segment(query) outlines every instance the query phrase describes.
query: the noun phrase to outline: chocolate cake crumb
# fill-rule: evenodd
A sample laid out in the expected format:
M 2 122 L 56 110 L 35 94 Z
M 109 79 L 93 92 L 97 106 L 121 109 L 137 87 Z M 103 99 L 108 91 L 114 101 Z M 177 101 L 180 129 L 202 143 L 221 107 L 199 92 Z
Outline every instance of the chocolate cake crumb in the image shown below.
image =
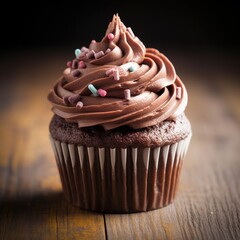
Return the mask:
M 130 147 L 150 147 L 152 148 L 174 143 L 186 138 L 191 132 L 191 126 L 189 121 L 184 113 L 179 116 L 173 120 L 168 120 L 164 121 L 158 125 L 140 129 L 132 129 L 129 127 L 121 127 L 111 130 L 106 131 L 100 126 L 96 126 L 81 128 L 80 129 L 76 123 L 69 123 L 64 119 L 56 115 L 53 116 L 50 123 L 49 128 L 51 134 L 54 139 L 65 143 L 81 145 L 91 147 L 107 147 L 112 148 L 119 147 L 123 148 Z

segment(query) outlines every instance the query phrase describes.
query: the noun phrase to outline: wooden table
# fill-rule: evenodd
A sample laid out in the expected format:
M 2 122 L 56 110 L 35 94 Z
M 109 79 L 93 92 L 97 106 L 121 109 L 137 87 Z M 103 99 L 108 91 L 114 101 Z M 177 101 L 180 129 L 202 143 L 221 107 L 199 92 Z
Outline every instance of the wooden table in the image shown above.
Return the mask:
M 178 195 L 174 203 L 165 208 L 144 213 L 124 214 L 100 214 L 83 211 L 67 203 L 62 195 L 60 181 L 57 168 L 48 137 L 48 124 L 52 115 L 49 104 L 46 99 L 48 91 L 65 66 L 65 62 L 72 57 L 73 48 L 65 49 L 44 49 L 28 51 L 3 55 L 1 64 L 0 111 L 0 240 L 45 239 L 107 239 L 111 240 L 124 239 L 175 239 L 179 240 L 210 239 L 240 239 L 240 73 L 239 58 L 236 52 L 219 49 L 214 50 L 208 49 L 199 50 L 195 49 L 176 50 L 170 49 L 164 52 L 174 64 L 179 75 L 185 83 L 189 93 L 189 103 L 186 112 L 192 124 L 193 130 L 193 135 L 188 154 L 184 162 Z

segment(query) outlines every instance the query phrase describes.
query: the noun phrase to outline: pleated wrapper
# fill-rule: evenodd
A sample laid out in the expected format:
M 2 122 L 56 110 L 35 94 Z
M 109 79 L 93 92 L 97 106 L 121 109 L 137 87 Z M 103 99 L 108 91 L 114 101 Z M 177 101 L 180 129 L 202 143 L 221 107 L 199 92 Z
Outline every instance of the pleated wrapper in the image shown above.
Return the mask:
M 191 139 L 191 134 L 183 140 L 172 144 L 154 148 L 132 148 L 134 147 L 122 148 L 118 147 L 114 148 L 107 148 L 89 147 L 61 142 L 50 137 L 62 185 L 63 192 L 66 199 L 72 204 L 82 209 L 98 212 L 113 213 L 127 213 L 148 211 L 161 208 L 170 204 L 174 201 L 178 188 L 181 172 L 182 165 Z

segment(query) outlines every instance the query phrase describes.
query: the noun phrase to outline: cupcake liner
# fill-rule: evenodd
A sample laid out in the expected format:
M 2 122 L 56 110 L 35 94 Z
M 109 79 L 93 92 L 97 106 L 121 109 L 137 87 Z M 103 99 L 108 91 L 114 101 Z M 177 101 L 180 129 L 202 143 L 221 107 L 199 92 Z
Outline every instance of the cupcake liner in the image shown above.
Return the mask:
M 51 141 L 57 164 L 64 194 L 67 200 L 74 205 L 86 210 L 90 210 L 100 212 L 125 213 L 147 211 L 163 207 L 173 202 L 177 191 L 183 159 L 187 151 L 191 136 L 190 134 L 188 137 L 176 143 L 155 148 L 103 148 L 80 146 L 66 143 L 55 140 L 50 136 Z

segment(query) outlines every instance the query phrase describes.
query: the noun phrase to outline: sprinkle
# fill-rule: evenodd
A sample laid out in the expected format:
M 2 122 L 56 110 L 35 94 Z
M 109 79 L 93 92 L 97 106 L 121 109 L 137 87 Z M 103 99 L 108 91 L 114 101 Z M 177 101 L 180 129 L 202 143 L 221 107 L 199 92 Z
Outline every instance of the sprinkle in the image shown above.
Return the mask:
M 119 72 L 116 68 L 115 70 L 114 68 L 113 73 L 114 80 L 118 81 L 120 78 Z
M 177 87 L 176 90 L 176 97 L 177 99 L 181 99 L 182 95 L 182 91 L 181 87 Z
M 132 27 L 127 27 L 127 31 L 129 32 L 132 37 L 136 37 L 135 36 L 131 28 Z
M 114 39 L 114 37 L 115 37 L 113 33 L 109 33 L 108 36 L 107 36 L 110 41 Z
M 119 68 L 118 66 L 119 74 L 120 75 L 126 75 L 126 73 L 125 69 L 121 66 Z
M 86 53 L 87 52 L 82 52 L 78 57 L 78 59 L 85 57 Z
M 108 76 L 109 76 L 113 73 L 114 69 L 115 68 L 111 68 L 109 69 L 104 73 Z
M 76 108 L 81 109 L 83 107 L 83 103 L 80 101 L 78 101 L 76 105 Z
M 104 56 L 104 52 L 102 51 L 100 51 L 96 53 L 95 52 L 94 57 L 97 59 L 101 57 Z
M 81 48 L 81 53 L 78 57 L 78 59 L 86 56 L 86 55 L 90 50 L 84 46 Z
M 88 89 L 92 92 L 94 96 L 99 96 L 97 89 L 91 84 L 89 84 L 88 87 Z
M 96 40 L 92 40 L 91 43 L 94 43 L 92 44 L 96 43 Z
M 86 56 L 88 59 L 94 56 L 95 52 L 94 50 L 90 50 L 86 55 Z
M 98 93 L 101 97 L 105 97 L 107 94 L 107 92 L 106 91 L 102 89 L 98 89 L 97 93 L 98 91 Z
M 72 69 L 77 69 L 78 67 L 78 62 L 75 58 L 72 62 Z
M 81 54 L 81 50 L 79 49 L 77 49 L 76 48 L 75 53 L 77 59 L 80 54 Z
M 105 52 L 106 55 L 108 53 L 112 51 L 111 50 L 109 47 Z
M 68 101 L 69 96 L 64 96 L 63 99 L 64 104 L 67 105 L 69 104 L 69 99 Z
M 77 70 L 73 70 L 72 73 L 72 75 L 75 77 L 79 77 L 81 73 L 80 71 L 76 69 Z
M 130 72 L 131 72 L 135 71 L 135 67 L 133 65 L 129 67 L 128 70 Z
M 84 61 L 79 61 L 79 68 L 86 68 L 86 65 Z
M 68 66 L 66 67 L 71 67 L 72 63 L 71 61 L 68 61 L 66 65 Z
M 131 94 L 130 89 L 125 89 L 124 92 L 124 96 L 126 100 L 130 100 L 131 96 Z
M 75 104 L 81 99 L 80 95 L 76 94 L 69 96 L 68 99 L 69 102 L 74 105 Z
M 81 52 L 89 52 L 90 50 L 84 46 L 81 48 Z

